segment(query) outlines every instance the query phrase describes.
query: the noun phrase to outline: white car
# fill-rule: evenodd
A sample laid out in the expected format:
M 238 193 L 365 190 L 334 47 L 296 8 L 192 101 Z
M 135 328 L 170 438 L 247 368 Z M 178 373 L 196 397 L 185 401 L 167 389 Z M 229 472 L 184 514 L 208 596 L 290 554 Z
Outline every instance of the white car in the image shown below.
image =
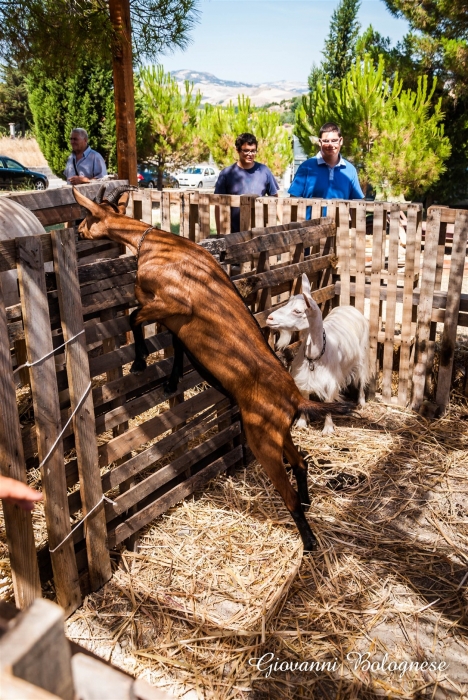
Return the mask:
M 203 188 L 212 188 L 214 187 L 218 177 L 218 173 L 212 166 L 189 166 L 184 171 L 177 175 L 180 187 Z

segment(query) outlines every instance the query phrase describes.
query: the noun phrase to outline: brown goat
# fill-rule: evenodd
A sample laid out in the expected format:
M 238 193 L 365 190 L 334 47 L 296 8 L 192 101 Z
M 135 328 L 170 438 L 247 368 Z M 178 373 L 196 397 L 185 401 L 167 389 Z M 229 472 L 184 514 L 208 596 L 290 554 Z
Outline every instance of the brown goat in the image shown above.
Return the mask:
M 327 413 L 342 414 L 349 412 L 348 405 L 317 403 L 304 399 L 292 379 L 266 342 L 257 323 L 246 307 L 226 273 L 208 251 L 188 240 L 123 215 L 128 198 L 128 193 L 119 200 L 117 207 L 104 201 L 101 205 L 88 199 L 74 188 L 75 199 L 89 212 L 79 227 L 80 236 L 89 239 L 109 238 L 130 248 L 139 259 L 134 293 L 141 307 L 132 314 L 131 323 L 135 338 L 136 357 L 133 370 L 142 371 L 146 366 L 147 351 L 141 326 L 143 322 L 160 322 L 172 332 L 200 372 L 234 399 L 239 407 L 248 444 L 282 497 L 296 524 L 306 552 L 316 549 L 317 543 L 304 514 L 303 505 L 310 505 L 307 483 L 307 464 L 293 443 L 290 428 L 296 417 L 303 413 L 313 420 L 323 419 Z M 292 487 L 283 463 L 283 453 L 291 466 L 297 483 L 298 493 Z M 176 381 L 181 365 L 175 356 L 172 380 Z

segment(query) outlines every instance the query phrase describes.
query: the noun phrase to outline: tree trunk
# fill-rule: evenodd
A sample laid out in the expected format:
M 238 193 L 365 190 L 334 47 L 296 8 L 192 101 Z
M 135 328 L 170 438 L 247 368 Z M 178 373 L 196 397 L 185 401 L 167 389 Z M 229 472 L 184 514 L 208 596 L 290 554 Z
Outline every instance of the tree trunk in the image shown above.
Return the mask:
M 114 91 L 116 122 L 118 174 L 119 179 L 127 179 L 131 185 L 137 185 L 137 166 L 136 139 L 132 50 L 130 14 L 129 0 L 109 0 L 110 18 L 116 35 L 112 52 Z

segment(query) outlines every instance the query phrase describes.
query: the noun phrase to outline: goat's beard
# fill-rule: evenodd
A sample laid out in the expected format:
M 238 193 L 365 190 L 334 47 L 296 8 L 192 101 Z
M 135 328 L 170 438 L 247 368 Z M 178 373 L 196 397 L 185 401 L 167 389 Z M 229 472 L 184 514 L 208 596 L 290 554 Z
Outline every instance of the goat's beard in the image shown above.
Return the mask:
M 276 349 L 278 350 L 282 350 L 287 347 L 290 343 L 292 335 L 292 332 L 285 330 L 281 330 L 280 335 L 276 344 Z

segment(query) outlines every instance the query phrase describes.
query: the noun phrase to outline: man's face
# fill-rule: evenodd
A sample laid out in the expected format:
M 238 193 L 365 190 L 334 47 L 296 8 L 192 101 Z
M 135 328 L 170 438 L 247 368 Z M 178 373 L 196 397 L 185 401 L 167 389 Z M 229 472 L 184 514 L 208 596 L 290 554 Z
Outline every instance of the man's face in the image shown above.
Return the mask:
M 257 151 L 257 146 L 254 144 L 243 144 L 238 151 L 239 159 L 241 166 L 248 169 L 254 164 Z
M 340 151 L 343 141 L 336 131 L 331 132 L 325 132 L 320 140 L 320 144 L 322 152 L 326 155 L 337 155 Z
M 70 137 L 70 141 L 71 147 L 73 152 L 78 153 L 82 153 L 87 147 L 87 139 L 83 138 L 79 133 L 72 132 Z

